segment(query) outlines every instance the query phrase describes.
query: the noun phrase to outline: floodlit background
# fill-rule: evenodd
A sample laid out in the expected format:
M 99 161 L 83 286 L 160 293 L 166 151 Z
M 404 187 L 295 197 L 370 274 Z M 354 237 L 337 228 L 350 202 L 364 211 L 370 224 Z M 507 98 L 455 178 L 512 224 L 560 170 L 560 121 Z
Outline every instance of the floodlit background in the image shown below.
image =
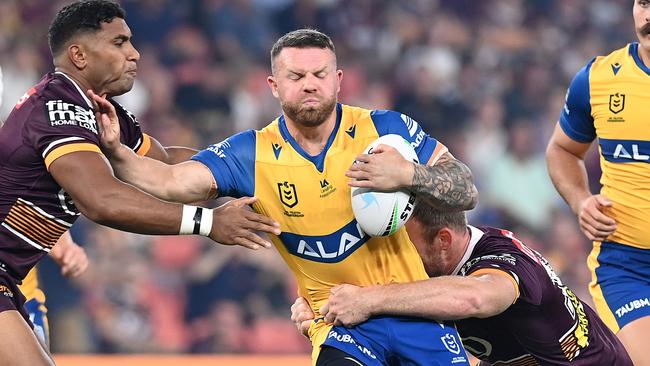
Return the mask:
M 480 205 L 469 215 L 472 224 L 500 226 L 514 231 L 522 241 L 543 253 L 577 295 L 590 301 L 586 286 L 590 278 L 584 262 L 591 245 L 578 231 L 576 221 L 556 192 L 546 174 L 544 147 L 562 108 L 565 92 L 574 74 L 594 56 L 607 53 L 635 40 L 631 0 L 352 0 L 122 0 L 135 43 L 141 54 L 136 87 L 120 100 L 137 115 L 145 131 L 166 145 L 184 145 L 199 149 L 245 129 L 262 127 L 281 113 L 266 84 L 271 44 L 284 33 L 305 26 L 318 28 L 333 37 L 344 74 L 340 102 L 375 109 L 393 109 L 411 116 L 472 168 L 480 194 Z M 86 248 L 92 263 L 87 273 L 73 283 L 59 276 L 59 270 L 49 259 L 40 265 L 41 282 L 47 295 L 53 351 L 73 353 L 307 353 L 310 347 L 289 321 L 289 307 L 297 293 L 294 280 L 275 251 L 257 252 L 215 246 L 197 237 L 149 237 L 122 233 L 80 219 L 73 229 L 74 239 Z M 0 0 L 0 61 L 5 79 L 0 118 L 5 118 L 15 102 L 52 67 L 45 33 L 54 13 L 69 1 L 33 0 Z M 594 191 L 598 189 L 599 166 L 595 155 L 587 161 Z

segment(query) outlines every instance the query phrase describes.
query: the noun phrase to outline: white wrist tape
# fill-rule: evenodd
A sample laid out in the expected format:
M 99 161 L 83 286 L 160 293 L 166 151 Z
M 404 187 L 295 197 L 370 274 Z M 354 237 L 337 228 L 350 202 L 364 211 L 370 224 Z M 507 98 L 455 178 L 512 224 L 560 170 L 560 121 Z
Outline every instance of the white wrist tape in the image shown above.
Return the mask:
M 213 218 L 213 210 L 201 207 L 187 205 L 183 205 L 182 218 L 179 233 L 181 235 L 199 234 L 205 236 L 209 236 L 212 228 Z
M 199 225 L 199 233 L 200 235 L 208 237 L 210 234 L 212 229 L 213 219 L 213 209 L 202 208 L 203 211 L 201 219 Z

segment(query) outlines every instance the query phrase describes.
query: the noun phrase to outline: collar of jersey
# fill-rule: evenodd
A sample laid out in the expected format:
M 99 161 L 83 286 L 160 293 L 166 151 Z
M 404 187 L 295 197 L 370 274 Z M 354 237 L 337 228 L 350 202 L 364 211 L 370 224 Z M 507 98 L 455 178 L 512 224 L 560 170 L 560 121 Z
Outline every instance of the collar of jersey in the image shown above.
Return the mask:
M 452 275 L 457 275 L 462 267 L 469 259 L 475 247 L 479 240 L 483 237 L 484 233 L 483 231 L 471 225 L 468 225 L 470 233 L 470 240 L 466 250 L 462 258 L 452 273 Z
M 337 113 L 335 126 L 324 148 L 318 155 L 312 156 L 305 152 L 290 134 L 286 126 L 284 115 L 280 116 L 279 121 L 279 130 L 284 140 L 290 143 L 294 150 L 307 160 L 313 163 L 319 172 L 323 172 L 326 154 L 333 142 L 338 132 L 340 126 L 342 115 L 342 107 L 340 103 L 337 103 L 336 108 L 336 113 Z
M 86 103 L 91 110 L 94 109 L 93 105 L 89 99 L 84 93 L 81 89 L 80 87 L 71 77 L 64 73 L 60 71 L 55 71 L 54 74 L 61 75 L 74 86 Z
M 638 50 L 639 45 L 638 42 L 635 42 L 630 44 L 629 49 L 629 53 L 633 58 L 638 67 L 648 75 L 650 75 L 650 68 L 644 64 L 643 60 L 641 59 L 639 55 Z

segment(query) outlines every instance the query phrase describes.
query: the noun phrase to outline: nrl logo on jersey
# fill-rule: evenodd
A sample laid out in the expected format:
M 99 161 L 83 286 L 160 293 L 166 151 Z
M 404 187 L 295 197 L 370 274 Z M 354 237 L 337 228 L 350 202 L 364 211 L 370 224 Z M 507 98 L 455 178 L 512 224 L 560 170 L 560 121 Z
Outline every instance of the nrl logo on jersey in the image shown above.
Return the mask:
M 615 114 L 619 113 L 624 110 L 625 104 L 625 99 L 626 101 L 625 94 L 617 93 L 610 95 L 609 100 L 609 111 Z M 624 118 L 620 116 L 611 116 L 606 120 L 609 122 L 625 122 Z
M 285 181 L 277 183 L 280 199 L 283 204 L 289 208 L 292 208 L 298 204 L 298 198 L 295 184 Z
M 283 209 L 283 214 L 290 217 L 304 217 L 304 213 L 300 211 L 296 210 L 292 210 L 298 203 L 298 197 L 297 192 L 296 185 L 287 181 L 282 182 L 278 182 L 277 184 L 279 196 L 281 203 L 289 209 Z
M 78 126 L 86 129 L 98 135 L 97 125 L 93 111 L 71 103 L 64 102 L 61 100 L 50 100 L 45 103 L 47 108 L 47 113 L 51 126 Z
M 609 100 L 609 109 L 612 113 L 617 114 L 624 110 L 625 104 L 625 94 L 617 93 L 613 94 L 611 94 Z

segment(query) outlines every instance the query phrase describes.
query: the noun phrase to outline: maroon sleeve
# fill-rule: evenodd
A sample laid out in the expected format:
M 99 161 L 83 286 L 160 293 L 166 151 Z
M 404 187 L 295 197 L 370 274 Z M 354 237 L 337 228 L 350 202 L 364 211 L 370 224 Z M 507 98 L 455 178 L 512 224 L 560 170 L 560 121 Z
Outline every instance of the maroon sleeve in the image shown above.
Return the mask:
M 542 295 L 549 283 L 548 278 L 540 280 L 539 276 L 547 276 L 536 253 L 530 249 L 513 237 L 512 238 L 505 235 L 490 235 L 478 243 L 471 257 L 461 269 L 461 274 L 468 275 L 481 269 L 494 269 L 501 270 L 512 276 L 518 285 L 520 295 L 518 299 L 534 304 L 540 304 L 542 300 Z

